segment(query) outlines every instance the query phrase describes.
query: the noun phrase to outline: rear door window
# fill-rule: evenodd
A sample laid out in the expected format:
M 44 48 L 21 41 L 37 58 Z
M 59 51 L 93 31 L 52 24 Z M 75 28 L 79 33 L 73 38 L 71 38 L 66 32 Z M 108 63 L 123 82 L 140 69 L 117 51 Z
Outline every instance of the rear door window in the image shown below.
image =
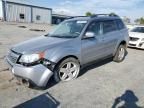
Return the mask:
M 115 22 L 116 21 L 111 20 L 109 21 L 104 21 L 103 24 L 103 32 L 104 34 L 115 31 L 117 30 L 117 26 Z

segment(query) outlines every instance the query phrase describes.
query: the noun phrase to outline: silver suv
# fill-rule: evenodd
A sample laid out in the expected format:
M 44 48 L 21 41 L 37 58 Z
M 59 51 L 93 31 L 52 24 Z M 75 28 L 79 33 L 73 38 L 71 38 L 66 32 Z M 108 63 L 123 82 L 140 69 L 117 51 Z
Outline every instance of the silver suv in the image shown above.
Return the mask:
M 129 38 L 127 29 L 122 21 L 118 16 L 114 15 L 95 15 L 90 17 L 78 17 L 66 20 L 56 27 L 53 31 L 46 35 L 23 42 L 16 45 L 11 48 L 6 57 L 6 60 L 10 66 L 13 74 L 15 77 L 21 79 L 22 82 L 28 85 L 35 85 L 39 87 L 45 87 L 47 84 L 49 79 L 53 76 L 56 82 L 63 81 L 69 81 L 77 78 L 80 72 L 80 68 L 86 64 L 88 64 L 93 61 L 108 57 L 113 57 L 113 61 L 120 62 L 124 60 L 126 54 L 126 50 L 128 43 Z

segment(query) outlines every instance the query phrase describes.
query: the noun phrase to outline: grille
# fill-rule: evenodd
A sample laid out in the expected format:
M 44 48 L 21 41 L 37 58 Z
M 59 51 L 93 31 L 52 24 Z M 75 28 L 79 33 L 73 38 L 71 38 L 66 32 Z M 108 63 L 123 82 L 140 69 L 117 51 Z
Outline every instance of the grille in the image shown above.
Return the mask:
M 136 44 L 128 44 L 131 46 L 136 46 Z
M 139 39 L 140 38 L 130 37 L 130 41 L 138 41 Z
M 11 50 L 8 54 L 8 58 L 12 63 L 16 64 L 17 61 L 20 55 L 19 55 L 16 53 L 12 51 Z

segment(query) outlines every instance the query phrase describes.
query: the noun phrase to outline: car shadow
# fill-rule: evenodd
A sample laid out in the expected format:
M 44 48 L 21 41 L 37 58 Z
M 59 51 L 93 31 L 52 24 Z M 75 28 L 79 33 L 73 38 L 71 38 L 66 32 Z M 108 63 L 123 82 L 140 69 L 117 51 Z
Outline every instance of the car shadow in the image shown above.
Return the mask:
M 81 68 L 81 73 L 80 71 L 79 77 L 83 75 L 90 70 L 95 69 L 93 68 L 97 68 L 111 62 L 113 62 L 113 57 L 109 57 L 111 58 L 102 59 L 102 60 L 95 61 L 86 65 Z M 128 51 L 126 51 L 125 56 L 124 60 L 127 56 L 128 54 Z
M 90 70 L 101 66 L 111 62 L 114 60 L 112 58 L 108 58 L 100 61 L 96 61 L 92 63 L 88 64 L 83 67 L 82 68 L 79 74 L 79 78 L 80 77 Z M 36 86 L 32 87 L 32 89 L 39 90 L 46 90 L 58 84 L 54 79 L 55 78 L 51 77 L 46 86 L 47 87 L 41 88 L 43 87 L 34 87 Z
M 86 65 L 82 66 L 80 71 L 79 76 L 80 77 L 90 70 L 95 69 L 93 68 L 97 68 L 104 65 L 113 61 L 113 57 L 109 57 L 109 58 L 104 59 L 92 62 Z M 57 84 L 59 83 L 57 81 L 56 83 L 53 77 L 51 77 L 47 84 L 47 86 L 43 88 L 35 87 L 33 87 L 33 89 L 40 90 L 45 90 L 50 88 L 56 85 Z M 126 50 L 126 55 L 125 58 L 128 54 L 128 53 Z
M 127 48 L 137 50 L 144 51 L 144 49 L 137 48 L 131 47 L 129 47 Z
M 87 65 L 83 67 L 82 68 L 80 72 L 79 77 L 80 77 L 86 73 L 87 72 L 89 72 L 87 71 L 101 66 L 108 63 L 113 61 L 113 59 L 111 58 L 107 58 L 109 59 L 104 59 L 104 60 L 97 62 L 99 61 L 96 61 Z M 32 89 L 39 90 L 45 90 L 50 88 L 58 84 L 54 79 L 52 76 L 51 78 L 48 82 L 46 87 L 43 88 L 35 87 Z
M 139 100 L 137 96 L 135 95 L 133 91 L 129 90 L 126 90 L 124 94 L 123 94 L 119 97 L 116 98 L 112 106 L 112 108 L 144 108 L 144 107 L 141 107 L 136 104 Z M 124 103 L 121 105 L 120 105 L 123 101 Z
M 80 77 L 90 70 L 95 69 L 93 68 L 97 68 L 104 65 L 113 61 L 113 60 L 112 56 L 111 58 L 108 58 L 100 61 L 96 61 L 84 66 L 84 68 L 83 66 L 79 75 L 79 77 Z
M 13 107 L 14 108 L 58 108 L 60 106 L 60 102 L 58 101 L 47 92 L 48 93 L 45 93 L 32 99 L 27 101 L 23 103 Z
M 47 84 L 45 89 L 48 89 L 58 84 L 59 83 L 55 81 L 53 77 L 52 76 Z

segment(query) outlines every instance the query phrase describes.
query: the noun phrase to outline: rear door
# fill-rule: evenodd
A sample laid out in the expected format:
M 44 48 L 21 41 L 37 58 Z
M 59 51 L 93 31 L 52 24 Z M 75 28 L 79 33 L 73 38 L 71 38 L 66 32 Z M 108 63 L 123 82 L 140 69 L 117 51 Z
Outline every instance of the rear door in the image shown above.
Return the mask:
M 103 21 L 102 27 L 103 33 L 102 37 L 104 41 L 105 51 L 105 56 L 107 56 L 113 54 L 114 50 L 115 50 L 115 46 L 117 45 L 118 40 L 120 36 L 117 26 L 116 22 L 113 20 L 106 20 L 108 21 Z

